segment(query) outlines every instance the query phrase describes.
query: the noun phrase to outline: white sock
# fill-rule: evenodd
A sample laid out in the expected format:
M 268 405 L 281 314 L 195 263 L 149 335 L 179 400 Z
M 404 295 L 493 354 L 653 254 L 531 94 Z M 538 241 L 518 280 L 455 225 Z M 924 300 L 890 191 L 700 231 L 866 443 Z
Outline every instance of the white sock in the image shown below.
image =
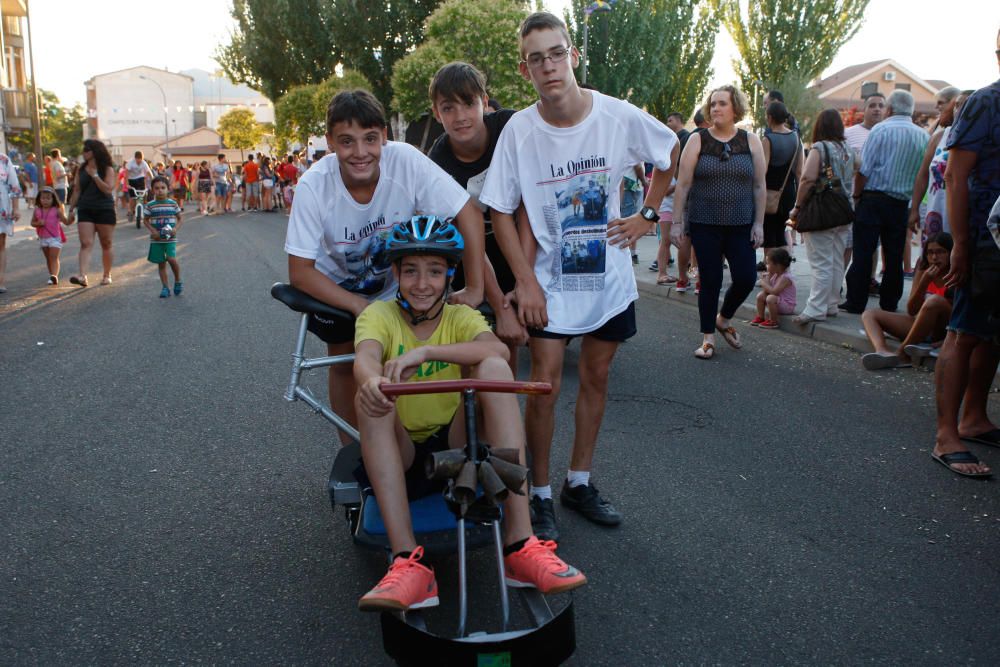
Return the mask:
M 568 470 L 567 481 L 570 487 L 583 486 L 587 486 L 589 483 L 590 475 L 590 471 L 580 471 Z
M 530 497 L 538 497 L 541 499 L 552 499 L 552 492 L 551 485 L 547 485 L 538 487 L 530 484 L 529 491 Z

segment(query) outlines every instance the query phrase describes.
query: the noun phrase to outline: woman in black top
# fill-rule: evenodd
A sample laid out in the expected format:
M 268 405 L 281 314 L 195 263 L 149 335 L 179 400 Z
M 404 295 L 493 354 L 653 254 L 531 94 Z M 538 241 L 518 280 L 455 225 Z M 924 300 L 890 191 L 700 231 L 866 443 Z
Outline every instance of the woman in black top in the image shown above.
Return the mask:
M 101 243 L 103 272 L 102 285 L 112 284 L 111 271 L 113 258 L 112 245 L 116 221 L 114 205 L 115 172 L 107 148 L 101 141 L 89 139 L 84 142 L 83 153 L 85 164 L 78 171 L 73 184 L 73 193 L 69 203 L 68 219 L 70 224 L 77 218 L 79 223 L 78 231 L 81 245 L 79 255 L 79 273 L 70 278 L 70 282 L 84 287 L 88 286 L 87 270 L 93 248 L 95 232 Z
M 703 109 L 714 125 L 689 137 L 680 161 L 675 194 L 671 241 L 679 246 L 682 233 L 689 235 L 698 258 L 701 287 L 698 302 L 703 342 L 694 355 L 701 359 L 711 359 L 715 352 L 715 331 L 719 332 L 731 347 L 738 349 L 742 346 L 739 335 L 730 322 L 737 309 L 753 289 L 756 280 L 755 251 L 763 241 L 763 219 L 765 207 L 765 165 L 762 145 L 758 136 L 736 128 L 735 124 L 743 118 L 747 109 L 745 97 L 734 86 L 724 86 L 711 92 Z M 717 309 L 722 283 L 724 259 L 729 263 L 732 280 L 721 308 Z
M 765 178 L 767 190 L 782 192 L 776 213 L 765 213 L 763 247 L 767 249 L 781 247 L 787 248 L 789 242 L 787 237 L 790 232 L 786 232 L 786 222 L 796 199 L 797 184 L 801 176 L 804 159 L 803 149 L 796 132 L 788 129 L 787 125 L 790 115 L 784 104 L 779 101 L 769 103 L 766 114 L 767 124 L 762 142 L 767 168 Z M 764 270 L 761 262 L 757 267 L 758 271 Z

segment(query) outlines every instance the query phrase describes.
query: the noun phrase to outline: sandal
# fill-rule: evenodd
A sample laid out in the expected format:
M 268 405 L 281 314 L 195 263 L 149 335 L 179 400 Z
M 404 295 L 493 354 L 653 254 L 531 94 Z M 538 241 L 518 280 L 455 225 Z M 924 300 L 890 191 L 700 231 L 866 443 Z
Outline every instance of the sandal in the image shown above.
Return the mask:
M 738 332 L 733 326 L 721 327 L 716 323 L 716 328 L 717 330 L 731 347 L 738 350 L 743 346 Z
M 714 355 L 714 351 L 715 347 L 712 343 L 705 342 L 696 350 L 694 354 L 697 358 L 705 360 L 711 359 Z
M 665 276 L 657 278 L 656 284 L 660 285 L 666 285 L 678 282 L 677 277 L 669 275 L 665 275 Z

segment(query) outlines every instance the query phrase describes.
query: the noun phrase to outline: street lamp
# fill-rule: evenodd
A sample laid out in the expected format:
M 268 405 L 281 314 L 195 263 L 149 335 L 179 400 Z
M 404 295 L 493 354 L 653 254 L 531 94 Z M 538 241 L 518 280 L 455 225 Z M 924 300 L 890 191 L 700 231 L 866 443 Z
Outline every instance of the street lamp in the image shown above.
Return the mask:
M 139 78 L 153 83 L 160 90 L 163 102 L 164 120 L 164 131 L 165 145 L 164 152 L 168 161 L 170 158 L 167 113 L 166 95 L 162 86 L 157 81 L 142 74 L 138 74 Z

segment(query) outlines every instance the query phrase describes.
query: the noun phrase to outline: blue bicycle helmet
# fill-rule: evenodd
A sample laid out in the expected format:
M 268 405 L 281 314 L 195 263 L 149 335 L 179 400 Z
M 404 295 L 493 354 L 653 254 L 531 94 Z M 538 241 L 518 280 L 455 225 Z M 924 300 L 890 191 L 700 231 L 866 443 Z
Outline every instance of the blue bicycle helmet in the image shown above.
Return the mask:
M 392 227 L 387 240 L 386 255 L 389 262 L 395 262 L 406 256 L 413 255 L 435 255 L 443 257 L 453 266 L 461 261 L 464 248 L 464 241 L 460 232 L 449 220 L 444 220 L 435 216 L 419 215 L 412 217 L 409 221 L 398 223 Z

